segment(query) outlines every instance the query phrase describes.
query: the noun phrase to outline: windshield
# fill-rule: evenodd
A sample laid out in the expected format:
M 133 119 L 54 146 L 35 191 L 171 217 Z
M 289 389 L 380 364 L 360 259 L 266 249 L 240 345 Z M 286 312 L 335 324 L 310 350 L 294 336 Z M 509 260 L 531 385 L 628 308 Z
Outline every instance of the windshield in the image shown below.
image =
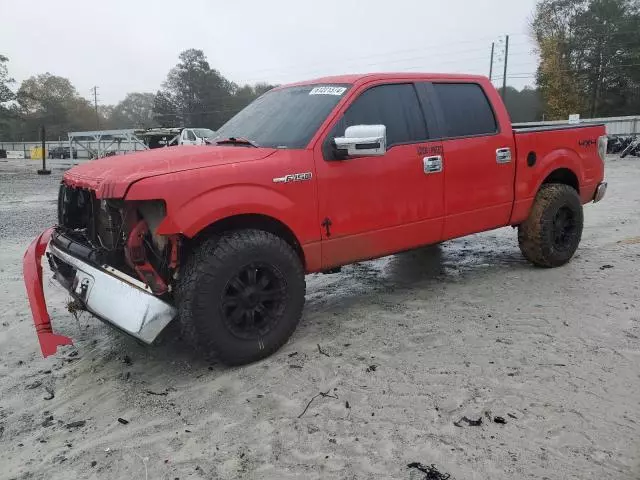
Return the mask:
M 198 138 L 211 138 L 215 136 L 215 132 L 213 130 L 200 128 L 195 128 L 197 129 L 193 129 L 193 131 Z
M 348 89 L 349 85 L 306 85 L 289 87 L 270 91 L 261 96 L 232 118 L 216 132 L 216 140 L 235 138 L 243 138 L 249 140 L 262 147 L 281 148 L 304 148 L 322 123 L 344 95 Z

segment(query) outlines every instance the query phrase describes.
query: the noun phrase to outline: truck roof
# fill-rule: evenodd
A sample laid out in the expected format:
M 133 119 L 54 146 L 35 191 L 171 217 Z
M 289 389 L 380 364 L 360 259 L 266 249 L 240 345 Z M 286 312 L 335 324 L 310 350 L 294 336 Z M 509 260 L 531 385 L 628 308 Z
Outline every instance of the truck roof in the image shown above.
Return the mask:
M 410 80 L 457 80 L 469 82 L 474 81 L 486 80 L 486 77 L 480 75 L 458 74 L 434 73 L 395 72 L 394 72 L 379 73 L 349 74 L 334 76 L 330 76 L 297 82 L 292 83 L 282 86 L 288 86 L 331 83 L 334 84 L 356 84 L 365 83 L 370 81 L 383 80 L 405 79 Z

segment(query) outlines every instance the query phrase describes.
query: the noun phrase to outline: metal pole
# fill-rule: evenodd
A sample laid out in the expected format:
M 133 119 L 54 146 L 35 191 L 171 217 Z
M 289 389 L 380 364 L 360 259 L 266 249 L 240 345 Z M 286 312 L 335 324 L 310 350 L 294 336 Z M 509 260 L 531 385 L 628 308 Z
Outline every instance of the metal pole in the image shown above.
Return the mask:
M 101 129 L 100 128 L 99 119 L 98 107 L 97 98 L 97 86 L 95 86 L 93 87 L 94 99 L 94 104 L 95 108 L 96 120 L 97 130 Z
M 46 139 L 45 128 L 44 124 L 41 128 L 41 145 L 42 165 L 42 169 L 36 172 L 40 175 L 48 175 L 52 172 L 46 168 Z
M 489 77 L 490 81 L 492 80 L 493 66 L 494 60 L 495 42 L 492 42 L 491 51 L 490 64 Z
M 503 103 L 506 102 L 506 97 L 507 75 L 508 58 L 509 40 L 509 35 L 506 35 L 505 47 L 505 51 L 504 68 L 503 78 L 502 97 Z
M 71 139 L 71 137 L 68 133 L 68 143 L 70 154 L 71 163 L 73 163 L 74 158 L 73 151 L 73 143 Z

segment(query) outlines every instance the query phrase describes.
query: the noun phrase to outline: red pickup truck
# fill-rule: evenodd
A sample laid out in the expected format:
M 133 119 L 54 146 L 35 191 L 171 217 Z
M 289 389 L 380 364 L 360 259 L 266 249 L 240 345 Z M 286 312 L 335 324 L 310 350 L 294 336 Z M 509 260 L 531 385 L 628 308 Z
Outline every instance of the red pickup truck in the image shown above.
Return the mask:
M 267 356 L 284 344 L 299 323 L 305 301 L 305 273 L 334 271 L 341 266 L 504 226 L 518 227 L 518 242 L 525 257 L 539 267 L 557 267 L 569 261 L 579 245 L 583 227 L 583 204 L 600 201 L 605 194 L 604 159 L 607 145 L 604 126 L 578 125 L 514 129 L 501 99 L 488 79 L 477 76 L 399 73 L 329 77 L 275 88 L 259 98 L 219 129 L 212 145 L 175 147 L 87 162 L 66 172 L 60 188 L 58 225 L 43 232 L 29 247 L 24 257 L 24 278 L 42 352 L 47 357 L 71 339 L 53 332 L 43 293 L 41 257 L 45 254 L 56 279 L 70 292 L 77 306 L 148 344 L 176 317 L 187 337 L 205 353 L 214 352 L 227 364 L 244 364 Z

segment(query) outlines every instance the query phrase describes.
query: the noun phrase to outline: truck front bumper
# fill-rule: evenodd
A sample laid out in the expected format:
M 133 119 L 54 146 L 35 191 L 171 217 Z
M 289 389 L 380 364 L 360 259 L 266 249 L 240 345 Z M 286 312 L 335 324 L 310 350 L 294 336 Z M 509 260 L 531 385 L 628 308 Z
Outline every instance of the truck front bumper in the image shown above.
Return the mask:
M 82 307 L 100 319 L 146 343 L 151 343 L 177 314 L 175 308 L 152 294 L 149 288 L 141 282 L 125 274 L 107 266 L 96 266 L 74 256 L 49 241 L 54 231 L 52 227 L 44 232 L 32 242 L 25 254 L 23 265 L 24 279 L 36 329 L 42 352 L 45 357 L 55 353 L 58 346 L 72 344 L 71 338 L 53 333 L 50 318 L 47 311 L 42 282 L 42 271 L 41 260 L 48 247 L 49 263 L 56 279 Z

